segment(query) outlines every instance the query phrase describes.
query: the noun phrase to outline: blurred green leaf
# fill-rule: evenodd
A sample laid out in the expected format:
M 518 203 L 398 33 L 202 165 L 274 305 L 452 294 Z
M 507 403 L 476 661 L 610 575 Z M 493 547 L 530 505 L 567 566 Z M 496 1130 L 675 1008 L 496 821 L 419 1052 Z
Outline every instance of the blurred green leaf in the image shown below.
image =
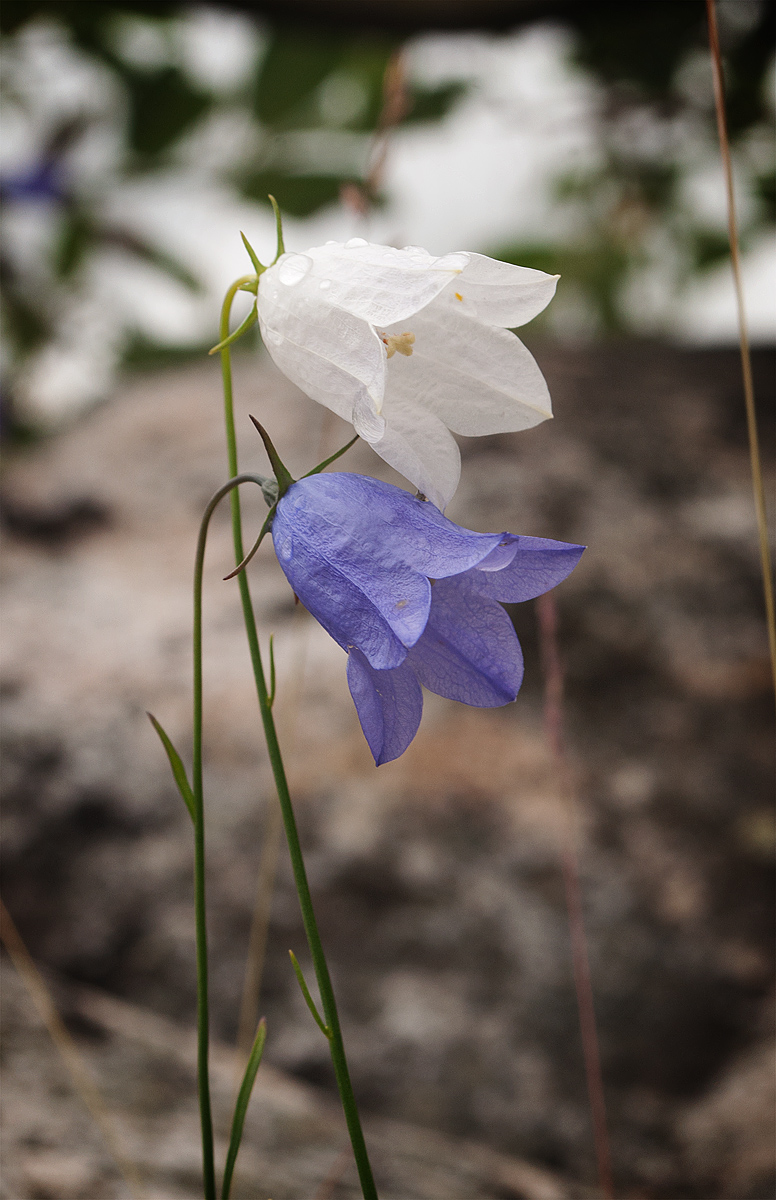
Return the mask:
M 776 223 L 776 175 L 770 172 L 756 176 L 754 183 L 755 195 L 762 204 L 764 211 L 764 215 L 769 223 Z
M 130 104 L 129 141 L 131 149 L 144 156 L 155 156 L 169 148 L 211 105 L 210 97 L 193 86 L 178 69 L 170 67 L 154 72 L 131 71 L 125 74 Z
M 128 11 L 153 17 L 174 15 L 181 8 L 177 0 L 127 0 L 123 3 L 115 4 L 101 0 L 100 4 L 91 0 L 3 0 L 0 10 L 0 30 L 4 34 L 10 34 L 38 16 L 54 17 L 72 29 L 81 43 L 92 49 L 97 48 L 99 41 L 99 34 L 106 15 L 118 11 Z
M 468 88 L 464 82 L 453 82 L 436 88 L 413 87 L 411 93 L 411 106 L 405 119 L 408 123 L 413 122 L 434 121 L 442 119 L 466 93 Z
M 278 30 L 260 66 L 254 97 L 254 110 L 259 119 L 274 126 L 291 124 L 302 106 L 311 101 L 314 92 L 324 79 L 340 65 L 343 52 L 342 39 L 331 36 L 315 36 L 309 34 Z
M 773 63 L 774 46 L 776 42 L 776 6 L 772 0 L 767 0 L 760 7 L 759 19 L 738 44 L 731 49 L 728 55 L 728 66 L 726 76 L 726 105 L 729 134 L 733 140 L 757 123 L 763 121 L 772 122 L 772 102 L 773 84 L 766 82 Z
M 350 45 L 343 57 L 342 66 L 363 88 L 365 97 L 363 106 L 356 118 L 346 123 L 351 128 L 367 132 L 376 129 L 384 104 L 383 83 L 386 69 L 391 55 L 397 47 L 397 43 L 384 38 L 377 38 L 373 40 L 360 39 Z
M 676 189 L 680 176 L 678 165 L 674 163 L 644 163 L 640 162 L 623 171 L 623 180 L 632 181 L 632 185 L 640 200 L 652 208 L 662 209 L 674 203 L 676 195 Z
M 693 46 L 704 48 L 706 35 L 704 7 L 702 3 L 679 3 L 675 0 L 653 0 L 649 3 L 624 4 L 617 0 L 590 0 L 583 4 L 569 5 L 565 16 L 580 36 L 574 55 L 577 62 L 590 69 L 600 79 L 610 84 L 634 84 L 642 93 L 656 96 L 669 90 L 679 63 Z
M 71 209 L 63 211 L 59 232 L 53 257 L 55 272 L 61 278 L 65 278 L 73 274 L 81 264 L 89 248 L 93 244 L 95 231 L 92 220 L 81 211 Z
M 326 205 L 338 201 L 341 186 L 348 180 L 338 175 L 284 175 L 278 172 L 269 171 L 252 173 L 241 178 L 239 182 L 240 189 L 246 197 L 265 202 L 270 194 L 275 196 L 282 212 L 293 217 L 306 217 Z
M 730 253 L 730 243 L 727 233 L 706 229 L 695 229 L 689 236 L 689 250 L 694 268 L 703 271 L 729 259 Z
M 19 295 L 17 291 L 6 285 L 4 278 L 2 313 L 2 323 L 8 348 L 13 347 L 16 352 L 27 354 L 40 346 L 52 335 L 51 322 L 41 306 L 33 303 Z

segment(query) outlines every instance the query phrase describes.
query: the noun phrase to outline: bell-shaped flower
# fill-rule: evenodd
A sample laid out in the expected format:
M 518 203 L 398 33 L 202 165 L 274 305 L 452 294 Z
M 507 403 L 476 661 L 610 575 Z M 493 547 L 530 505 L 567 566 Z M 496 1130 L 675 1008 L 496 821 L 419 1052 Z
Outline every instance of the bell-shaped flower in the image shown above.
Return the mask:
M 261 333 L 270 355 L 282 371 L 307 394 L 353 424 L 356 432 L 439 508 L 443 510 L 456 489 L 460 473 L 460 454 L 452 432 L 468 436 L 523 430 L 552 416 L 549 389 L 534 359 L 510 328 L 526 323 L 544 309 L 554 295 L 557 277 L 464 251 L 436 257 L 419 248 L 394 249 L 355 238 L 344 244 L 331 242 L 302 254 L 286 253 L 259 277 L 257 305 Z
M 481 707 L 501 706 L 515 699 L 522 681 L 523 657 L 511 620 L 499 603 L 528 600 L 554 587 L 573 570 L 584 547 L 540 538 L 474 532 L 453 524 L 435 506 L 391 485 L 359 474 L 330 473 L 308 476 L 291 485 L 278 503 L 271 532 L 279 561 L 297 597 L 348 654 L 348 682 L 361 724 L 377 766 L 400 756 L 414 738 L 423 712 L 421 684 L 439 695 Z

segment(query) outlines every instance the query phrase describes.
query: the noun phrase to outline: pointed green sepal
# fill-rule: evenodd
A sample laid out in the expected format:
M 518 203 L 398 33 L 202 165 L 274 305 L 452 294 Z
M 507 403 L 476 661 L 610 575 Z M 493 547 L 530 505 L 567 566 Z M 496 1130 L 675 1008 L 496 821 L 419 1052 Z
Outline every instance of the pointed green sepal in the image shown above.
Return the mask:
M 266 1036 L 266 1019 L 262 1018 L 259 1022 L 256 1034 L 235 1105 L 228 1150 L 224 1171 L 221 1196 L 223 1200 L 229 1200 L 232 1178 L 243 1131 L 244 1123 L 252 1090 L 262 1057 Z
M 324 1022 L 321 1017 L 309 991 L 300 966 L 297 959 L 292 950 L 289 950 L 289 955 L 301 990 L 306 1003 L 316 1023 L 326 1038 L 331 1041 L 332 1034 L 328 1027 Z
M 250 258 L 256 272 L 257 276 L 259 276 L 267 269 L 260 261 L 244 233 L 240 230 L 240 235 L 246 250 Z
M 221 342 L 209 350 L 207 354 L 212 355 L 226 348 L 236 341 L 256 323 L 258 319 L 256 303 L 254 304 L 248 315 L 238 328 L 230 335 Z
M 306 478 L 322 472 L 326 467 L 339 458 L 359 440 L 359 435 L 356 435 L 355 437 L 329 457 L 305 474 L 302 478 Z
M 223 578 L 226 581 L 236 577 L 245 569 L 259 548 L 264 538 L 271 528 L 275 513 L 277 502 L 272 506 L 266 518 L 256 541 L 249 552 L 237 566 Z
M 272 206 L 275 216 L 276 221 L 277 243 L 276 255 L 273 264 L 285 253 L 282 225 L 282 218 L 278 204 L 274 196 L 268 194 L 268 198 Z
M 177 787 L 194 823 L 195 817 L 195 802 L 193 792 L 187 778 L 185 768 L 179 754 L 161 725 L 149 711 L 148 716 L 162 743 L 167 755 Z
M 278 484 L 278 500 L 282 497 L 291 485 L 296 482 L 281 460 L 268 434 L 256 418 L 251 415 L 250 418 L 260 435 L 264 444 Z

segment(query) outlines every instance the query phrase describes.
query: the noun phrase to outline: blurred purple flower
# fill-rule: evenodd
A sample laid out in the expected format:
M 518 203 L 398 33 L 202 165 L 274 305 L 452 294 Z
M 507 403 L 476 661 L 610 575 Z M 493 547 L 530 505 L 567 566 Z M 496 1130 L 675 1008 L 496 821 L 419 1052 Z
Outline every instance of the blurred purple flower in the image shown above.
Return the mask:
M 66 198 L 61 169 L 57 161 L 50 159 L 44 159 L 19 173 L 0 176 L 0 196 L 5 200 L 12 200 L 26 202 L 46 202 L 61 203 Z
M 523 678 L 522 652 L 511 621 L 499 602 L 526 601 L 554 587 L 571 572 L 585 548 L 567 543 L 509 534 L 482 534 L 454 525 L 435 506 L 391 485 L 356 474 L 334 473 L 309 476 L 293 484 L 278 503 L 271 533 L 280 564 L 300 601 L 348 654 L 348 682 L 361 724 L 377 766 L 401 755 L 415 736 L 422 714 L 421 684 L 439 695 L 481 707 L 501 706 L 514 700 Z

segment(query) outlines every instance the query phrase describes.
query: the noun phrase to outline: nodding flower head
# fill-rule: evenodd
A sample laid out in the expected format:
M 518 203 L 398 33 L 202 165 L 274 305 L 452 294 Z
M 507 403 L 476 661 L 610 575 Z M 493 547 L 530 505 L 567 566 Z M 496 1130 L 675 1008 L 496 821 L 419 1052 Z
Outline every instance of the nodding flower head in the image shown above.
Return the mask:
M 472 532 L 453 524 L 433 505 L 387 483 L 355 474 L 332 473 L 309 476 L 293 484 L 278 503 L 271 532 L 279 562 L 299 600 L 348 654 L 348 682 L 361 725 L 377 766 L 401 755 L 415 736 L 423 713 L 421 684 L 439 695 L 481 707 L 501 706 L 515 699 L 522 681 L 523 657 L 512 623 L 500 603 L 528 600 L 554 587 L 572 571 L 585 547 L 536 537 Z
M 470 436 L 529 429 L 552 415 L 548 388 L 535 360 L 510 329 L 526 323 L 543 310 L 553 297 L 558 277 L 463 251 L 436 257 L 415 246 L 399 250 L 355 238 L 344 244 L 331 242 L 299 254 L 285 253 L 259 277 L 257 304 L 260 327 L 267 350 L 281 370 L 307 394 L 353 424 L 357 434 L 442 510 L 456 489 L 460 473 L 460 455 L 452 433 Z

